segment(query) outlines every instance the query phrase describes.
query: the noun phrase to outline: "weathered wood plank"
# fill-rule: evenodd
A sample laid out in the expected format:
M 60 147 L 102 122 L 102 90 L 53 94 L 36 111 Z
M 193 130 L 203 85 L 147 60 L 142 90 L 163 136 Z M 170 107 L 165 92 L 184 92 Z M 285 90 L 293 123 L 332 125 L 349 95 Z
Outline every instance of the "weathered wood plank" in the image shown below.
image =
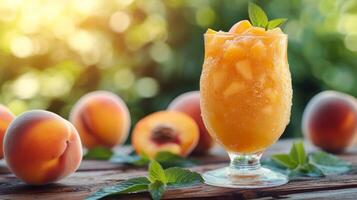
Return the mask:
M 17 180 L 14 176 L 10 174 L 0 177 L 0 199 L 6 198 L 17 199 L 27 199 L 29 195 L 36 195 L 36 199 L 46 199 L 54 197 L 55 193 L 59 197 L 69 197 L 79 199 L 83 198 L 101 187 L 105 185 L 111 185 L 122 180 L 132 177 L 141 176 L 147 174 L 143 170 L 137 169 L 128 169 L 127 171 L 119 172 L 117 170 L 99 171 L 86 171 L 77 173 L 61 181 L 57 184 L 37 187 L 26 185 Z M 217 198 L 219 197 L 227 199 L 244 198 L 271 197 L 276 197 L 298 193 L 303 193 L 315 191 L 341 189 L 357 187 L 357 175 L 352 174 L 350 175 L 336 176 L 313 180 L 301 181 L 294 181 L 281 187 L 272 188 L 249 190 L 222 188 L 205 185 L 200 185 L 195 187 L 168 191 L 165 195 L 165 199 L 181 199 L 204 198 Z M 211 165 L 194 167 L 193 170 L 200 172 L 224 166 L 221 164 L 215 164 Z M 142 199 L 147 197 L 147 193 L 130 195 L 130 199 Z M 121 197 L 125 199 L 129 197 L 125 195 Z
M 146 174 L 145 168 L 112 164 L 105 161 L 84 161 L 79 171 L 66 179 L 62 180 L 58 183 L 44 186 L 29 186 L 21 182 L 13 175 L 7 172 L 0 175 L 0 199 L 82 199 L 103 186 L 112 185 L 120 181 L 133 177 L 142 176 Z M 201 185 L 189 188 L 166 191 L 164 199 L 226 199 L 249 198 L 265 198 L 288 197 L 297 198 L 300 196 L 295 194 L 307 195 L 306 197 L 316 198 L 311 194 L 315 194 L 319 190 L 323 196 L 321 191 L 332 192 L 337 197 L 344 194 L 353 195 L 354 199 L 357 199 L 357 192 L 350 188 L 357 188 L 357 174 L 348 174 L 350 175 L 335 176 L 312 180 L 298 181 L 293 181 L 281 187 L 249 190 L 222 188 L 205 185 Z M 206 164 L 191 168 L 197 172 L 202 172 L 224 166 L 228 160 L 226 154 L 221 149 L 217 148 L 213 151 L 211 156 L 203 157 L 196 157 Z M 267 156 L 273 153 L 278 153 L 287 152 L 291 144 L 291 139 L 284 141 L 280 141 L 268 150 L 265 155 Z M 148 193 L 139 193 L 141 194 L 123 195 L 119 199 L 149 199 Z M 357 154 L 349 153 L 340 156 L 357 164 Z M 308 150 L 313 150 L 312 145 L 307 145 Z M 341 189 L 341 193 L 336 191 Z M 0 166 L 0 173 L 2 168 Z M 5 168 L 5 165 L 1 165 Z
M 287 197 L 291 200 L 301 200 L 305 199 L 314 200 L 322 200 L 320 199 L 329 200 L 356 200 L 357 188 L 353 188 L 351 189 L 329 190 L 317 192 L 312 192 L 300 194 L 296 194 L 288 195 Z
M 120 170 L 128 168 L 129 166 L 111 163 L 106 161 L 90 160 L 83 160 L 80 167 L 77 171 L 87 171 L 110 170 Z M 228 162 L 228 157 L 224 150 L 220 146 L 216 146 L 209 155 L 203 156 L 193 156 L 193 158 L 199 160 L 203 164 L 208 164 Z M 268 149 L 263 155 L 263 157 L 266 157 L 276 153 L 286 153 L 290 147 L 293 140 L 281 140 Z M 346 153 L 340 156 L 347 160 L 357 164 L 357 148 L 352 148 Z M 10 173 L 5 164 L 4 160 L 0 160 L 0 174 L 5 174 Z M 117 148 L 116 151 L 120 153 L 126 153 L 131 151 L 130 147 L 127 146 L 123 148 Z M 317 149 L 310 144 L 306 142 L 306 148 L 309 152 Z

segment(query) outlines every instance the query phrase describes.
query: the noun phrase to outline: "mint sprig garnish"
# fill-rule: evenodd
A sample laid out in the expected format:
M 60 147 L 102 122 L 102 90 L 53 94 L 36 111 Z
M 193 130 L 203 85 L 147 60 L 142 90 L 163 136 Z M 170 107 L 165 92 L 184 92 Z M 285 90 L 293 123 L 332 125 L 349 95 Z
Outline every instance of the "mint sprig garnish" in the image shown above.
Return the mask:
M 266 26 L 265 28 L 268 30 L 270 30 L 280 26 L 288 20 L 285 18 L 278 18 L 276 19 L 270 20 Z
M 85 199 L 90 200 L 94 200 L 101 199 L 108 196 L 133 193 L 138 192 L 142 192 L 146 191 L 150 193 L 151 198 L 154 200 L 159 200 L 163 195 L 166 189 L 175 188 L 187 187 L 195 185 L 201 183 L 203 183 L 203 179 L 200 174 L 191 171 L 186 169 L 176 167 L 170 168 L 164 170 L 160 164 L 156 161 L 152 160 L 149 165 L 148 177 L 138 177 L 123 181 L 116 185 L 102 188 Z
M 300 142 L 294 142 L 289 153 L 287 154 L 278 154 L 272 155 L 270 159 L 263 160 L 262 164 L 267 167 L 279 171 L 288 175 L 292 179 L 302 177 L 321 177 L 331 175 L 346 173 L 351 170 L 351 163 L 343 160 L 333 155 L 320 151 L 307 154 L 303 146 L 303 142 L 299 141 Z
M 267 16 L 263 9 L 255 3 L 249 2 L 248 7 L 248 11 L 249 17 L 251 22 L 254 26 L 261 27 L 267 30 L 273 29 L 277 27 L 282 25 L 288 19 L 284 18 L 280 18 L 274 19 L 269 21 Z
M 266 14 L 261 7 L 258 6 L 258 5 L 251 2 L 249 2 L 248 8 L 248 12 L 251 23 L 255 26 L 261 27 L 265 28 L 267 26 L 268 22 L 268 18 Z
M 162 167 L 157 161 L 151 161 L 149 167 L 148 171 L 149 169 L 148 179 L 153 183 L 157 181 L 161 181 L 162 182 L 167 183 L 167 181 L 164 169 Z

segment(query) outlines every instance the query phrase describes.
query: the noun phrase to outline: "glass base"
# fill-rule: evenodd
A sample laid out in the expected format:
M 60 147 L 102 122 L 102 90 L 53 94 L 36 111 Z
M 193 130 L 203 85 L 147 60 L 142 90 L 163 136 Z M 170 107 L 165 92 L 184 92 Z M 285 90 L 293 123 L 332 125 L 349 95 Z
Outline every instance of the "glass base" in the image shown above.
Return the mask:
M 288 178 L 284 175 L 266 168 L 260 167 L 256 169 L 252 170 L 241 170 L 233 169 L 230 167 L 226 167 L 210 171 L 203 174 L 204 179 L 206 184 L 214 186 L 232 188 L 257 188 L 274 187 L 282 185 L 288 183 Z

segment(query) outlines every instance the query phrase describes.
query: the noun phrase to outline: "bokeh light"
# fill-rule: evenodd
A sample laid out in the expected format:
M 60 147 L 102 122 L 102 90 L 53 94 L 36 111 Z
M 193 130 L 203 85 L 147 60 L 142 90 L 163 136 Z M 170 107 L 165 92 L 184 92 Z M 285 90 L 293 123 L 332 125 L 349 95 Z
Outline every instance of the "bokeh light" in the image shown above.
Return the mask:
M 114 82 L 115 86 L 119 89 L 124 89 L 122 90 L 128 89 L 133 85 L 135 80 L 135 76 L 132 72 L 131 70 L 124 68 L 126 69 L 121 69 L 116 72 L 114 76 Z
M 148 77 L 143 77 L 145 78 L 141 78 L 136 82 L 135 89 L 138 95 L 144 98 L 155 97 L 153 96 L 157 95 L 159 88 L 157 81 L 155 79 Z
M 20 36 L 13 38 L 11 41 L 11 50 L 12 52 L 16 57 L 23 58 L 30 56 L 33 52 L 34 50 L 34 46 L 30 38 L 25 36 Z
M 79 97 L 87 92 L 99 89 L 113 91 L 124 98 L 129 107 L 134 123 L 145 114 L 164 109 L 172 98 L 183 92 L 198 89 L 203 56 L 203 34 L 208 27 L 217 30 L 226 30 L 237 21 L 247 18 L 247 0 L 222 1 L 218 0 L 104 0 L 75 0 L 71 1 L 47 0 L 2 0 L 0 4 L 0 103 L 6 105 L 17 114 L 29 109 L 48 109 L 67 117 L 72 105 L 77 101 Z M 308 100 L 316 93 L 324 89 L 339 90 L 357 96 L 357 0 L 296 0 L 291 2 L 284 0 L 270 0 L 259 3 L 267 12 L 271 18 L 284 17 L 289 19 L 282 29 L 289 35 L 289 61 L 294 85 L 294 97 L 292 119 L 286 135 L 295 136 L 300 135 L 301 113 Z
M 126 30 L 129 26 L 131 22 L 130 16 L 126 13 L 125 12 L 117 11 L 110 17 L 109 24 L 112 30 L 116 32 L 120 33 Z
M 13 92 L 18 98 L 25 99 L 33 98 L 38 92 L 40 87 L 38 78 L 36 74 L 30 72 L 25 74 L 24 74 L 19 77 L 13 82 L 12 86 L 12 90 Z

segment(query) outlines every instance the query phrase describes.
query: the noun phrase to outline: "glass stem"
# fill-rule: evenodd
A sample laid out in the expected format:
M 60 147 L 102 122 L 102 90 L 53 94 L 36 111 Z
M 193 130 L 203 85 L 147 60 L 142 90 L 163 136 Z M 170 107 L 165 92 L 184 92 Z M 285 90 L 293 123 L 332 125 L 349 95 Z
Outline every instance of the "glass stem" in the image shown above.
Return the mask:
M 262 153 L 263 152 L 257 152 L 259 153 L 249 154 L 243 154 L 229 153 L 230 160 L 230 164 L 229 169 L 230 173 L 237 175 L 241 174 L 243 175 L 250 172 L 254 171 L 259 170 L 261 166 L 260 164 L 260 160 Z

